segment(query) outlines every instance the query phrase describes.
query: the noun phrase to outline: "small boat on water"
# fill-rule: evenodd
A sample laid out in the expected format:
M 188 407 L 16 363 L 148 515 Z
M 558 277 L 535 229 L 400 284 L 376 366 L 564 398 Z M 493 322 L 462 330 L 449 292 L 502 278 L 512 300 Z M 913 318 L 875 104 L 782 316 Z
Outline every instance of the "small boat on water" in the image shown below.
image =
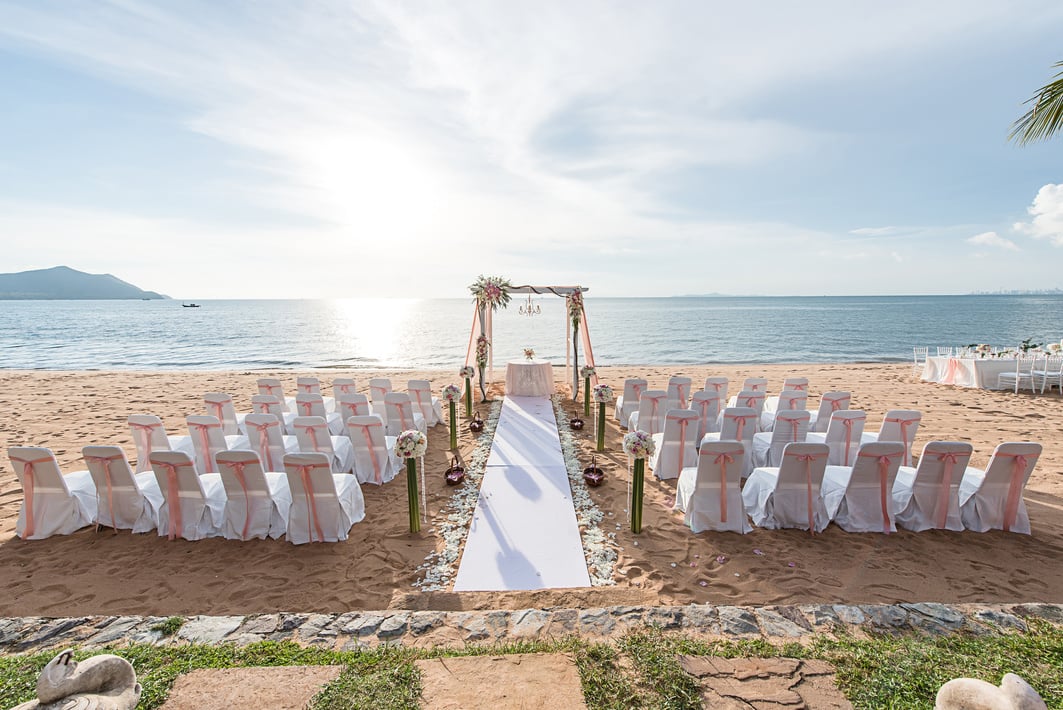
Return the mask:
M 185 304 L 183 302 L 182 307 L 187 308 L 196 308 L 200 307 L 200 305 L 195 303 Z

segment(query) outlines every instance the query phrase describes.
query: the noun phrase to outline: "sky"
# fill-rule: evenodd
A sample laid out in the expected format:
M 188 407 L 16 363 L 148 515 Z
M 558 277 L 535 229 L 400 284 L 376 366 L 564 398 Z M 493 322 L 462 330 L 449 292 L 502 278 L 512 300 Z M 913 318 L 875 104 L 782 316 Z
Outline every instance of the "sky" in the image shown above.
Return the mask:
M 0 0 L 0 273 L 66 265 L 181 298 L 463 297 L 479 273 L 531 284 L 584 285 L 593 296 L 934 294 L 1063 287 L 1063 138 L 1021 147 L 1006 139 L 1011 125 L 1063 56 L 1063 4 L 1055 0 L 942 0 L 765 2 L 540 0 L 440 2 L 41 0 Z

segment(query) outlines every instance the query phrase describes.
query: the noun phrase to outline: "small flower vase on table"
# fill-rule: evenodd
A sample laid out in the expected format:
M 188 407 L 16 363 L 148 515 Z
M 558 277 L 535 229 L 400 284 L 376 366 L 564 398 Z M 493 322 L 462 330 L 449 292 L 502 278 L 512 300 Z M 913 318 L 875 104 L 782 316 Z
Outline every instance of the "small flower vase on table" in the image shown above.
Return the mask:
M 473 413 L 472 406 L 472 388 L 471 379 L 475 374 L 475 370 L 470 366 L 465 366 L 459 371 L 459 375 L 464 379 L 465 385 L 464 397 L 465 403 L 465 417 L 471 417 Z
M 448 404 L 449 409 L 450 445 L 451 450 L 457 450 L 457 424 L 456 405 L 462 396 L 461 388 L 456 385 L 451 384 L 444 387 L 442 394 L 443 398 Z
M 584 418 L 590 418 L 591 379 L 596 373 L 594 367 L 586 366 L 581 369 L 581 374 L 584 379 Z
M 597 421 L 596 442 L 596 451 L 604 451 L 606 404 L 612 400 L 613 396 L 612 388 L 608 385 L 604 384 L 600 384 L 594 387 L 593 394 L 594 400 L 599 404 L 599 408 Z
M 400 433 L 396 439 L 395 448 L 396 456 L 406 459 L 409 520 L 411 534 L 421 530 L 420 514 L 420 499 L 417 478 L 417 458 L 422 457 L 427 449 L 427 435 L 417 430 L 407 430 Z
M 641 532 L 643 507 L 645 459 L 653 454 L 655 447 L 652 437 L 646 432 L 638 430 L 625 435 L 623 442 L 623 447 L 626 454 L 634 459 L 631 496 L 631 531 L 637 534 Z

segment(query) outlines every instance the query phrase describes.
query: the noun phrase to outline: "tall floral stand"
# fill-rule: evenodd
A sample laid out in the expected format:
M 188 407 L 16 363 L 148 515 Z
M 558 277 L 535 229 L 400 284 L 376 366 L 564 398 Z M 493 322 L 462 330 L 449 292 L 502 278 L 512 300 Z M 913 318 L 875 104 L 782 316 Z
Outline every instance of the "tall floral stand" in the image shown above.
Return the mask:
M 631 531 L 636 534 L 641 533 L 642 525 L 644 494 L 645 459 L 653 454 L 655 448 L 655 444 L 651 436 L 646 432 L 638 430 L 626 435 L 623 442 L 623 447 L 626 454 L 634 459 L 632 482 L 630 510 L 631 522 Z
M 590 401 L 591 397 L 590 384 L 591 380 L 590 376 L 584 377 L 584 417 L 589 419 L 590 413 Z
M 472 407 L 472 385 L 470 377 L 465 377 L 465 389 L 464 393 L 465 409 L 465 417 L 471 417 L 473 412 Z
M 409 524 L 411 534 L 421 531 L 420 506 L 420 497 L 417 478 L 417 459 L 424 456 L 427 449 L 427 436 L 418 430 L 407 430 L 400 433 L 396 439 L 395 448 L 395 454 L 406 460 Z
M 599 406 L 598 415 L 596 425 L 596 450 L 600 452 L 605 450 L 605 440 L 606 404 L 612 400 L 613 396 L 612 388 L 606 384 L 600 383 L 593 388 L 593 397 Z

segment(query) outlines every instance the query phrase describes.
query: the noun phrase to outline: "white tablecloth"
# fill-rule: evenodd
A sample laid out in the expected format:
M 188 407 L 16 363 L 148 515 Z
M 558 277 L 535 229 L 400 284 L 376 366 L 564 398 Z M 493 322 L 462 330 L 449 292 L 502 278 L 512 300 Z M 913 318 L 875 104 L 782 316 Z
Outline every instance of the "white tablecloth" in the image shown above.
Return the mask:
M 506 394 L 517 396 L 546 396 L 553 395 L 554 389 L 551 362 L 537 360 L 509 361 L 506 370 Z
M 1016 364 L 1015 359 L 980 358 L 928 357 L 922 375 L 922 380 L 970 388 L 997 389 L 998 375 L 1005 372 L 1015 372 Z

